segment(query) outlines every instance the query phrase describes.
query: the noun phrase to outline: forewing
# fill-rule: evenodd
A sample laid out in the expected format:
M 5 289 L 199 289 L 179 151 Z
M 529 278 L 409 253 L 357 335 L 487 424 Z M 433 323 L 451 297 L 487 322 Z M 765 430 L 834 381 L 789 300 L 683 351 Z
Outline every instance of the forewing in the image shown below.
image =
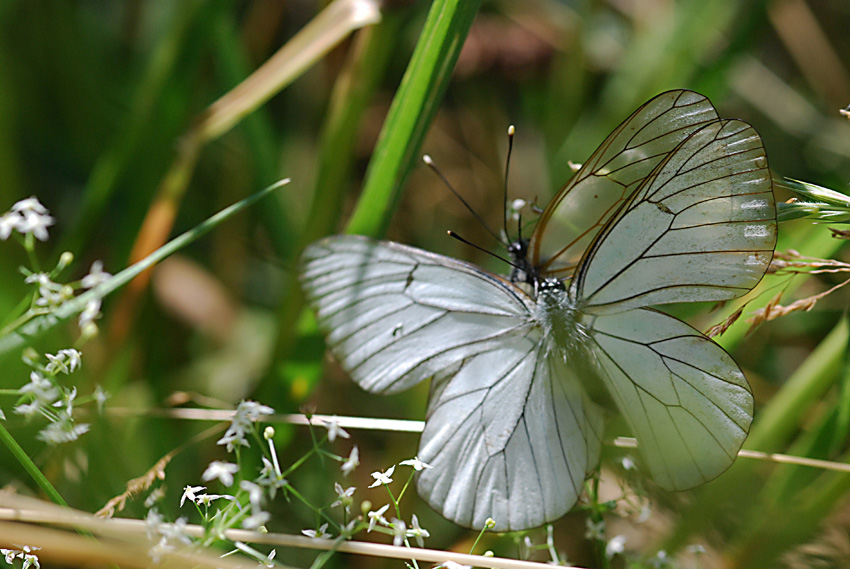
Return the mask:
M 524 334 L 529 327 L 529 299 L 513 285 L 470 264 L 391 242 L 380 242 L 357 236 L 337 236 L 321 240 L 307 247 L 302 257 L 301 280 L 309 302 L 315 310 L 319 327 L 326 335 L 327 345 L 343 367 L 360 386 L 370 391 L 388 393 L 403 390 L 474 355 L 503 345 L 515 336 Z
M 718 115 L 708 99 L 695 92 L 679 90 L 660 94 L 646 103 L 614 130 L 551 202 L 541 216 L 529 244 L 529 260 L 542 274 L 564 278 L 570 275 L 586 249 L 601 227 L 662 160 L 686 138 L 701 126 L 716 120 Z
M 753 398 L 743 373 L 723 349 L 690 326 L 670 316 L 651 309 L 638 309 L 620 313 L 603 315 L 590 319 L 597 360 L 608 391 L 625 417 L 638 441 L 638 448 L 656 482 L 667 490 L 684 490 L 711 480 L 728 468 L 734 460 L 747 435 L 753 414 Z
M 561 356 L 542 347 L 542 332 L 537 328 L 531 334 L 512 343 L 473 356 L 434 380 L 427 421 L 420 444 L 419 457 L 432 467 L 419 473 L 418 490 L 421 497 L 448 519 L 467 527 L 481 529 L 488 517 L 496 521 L 495 531 L 521 530 L 539 526 L 562 516 L 577 502 L 587 472 L 597 465 L 603 425 L 601 411 L 583 394 L 573 368 Z
M 588 250 L 573 284 L 573 294 L 584 309 L 592 312 L 615 311 L 661 303 L 726 300 L 745 294 L 759 282 L 772 258 L 777 232 L 774 197 L 764 148 L 755 130 L 746 123 L 735 120 L 718 120 L 700 129 L 686 140 L 661 163 L 603 230 Z

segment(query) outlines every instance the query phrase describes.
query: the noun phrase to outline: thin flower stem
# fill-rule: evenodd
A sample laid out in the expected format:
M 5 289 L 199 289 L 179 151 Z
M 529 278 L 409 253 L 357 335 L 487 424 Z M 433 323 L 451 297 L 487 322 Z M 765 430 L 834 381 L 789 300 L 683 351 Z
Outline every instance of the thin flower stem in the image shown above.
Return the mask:
M 313 448 L 287 468 L 284 472 L 281 473 L 281 477 L 285 478 L 292 472 L 298 468 L 311 456 L 321 451 L 318 447 L 314 446 Z
M 388 484 L 383 484 L 389 494 L 390 498 L 395 510 L 397 519 L 401 519 L 400 509 L 398 500 L 395 497 L 390 489 Z
M 476 547 L 486 530 L 486 528 L 482 528 L 475 540 L 469 551 L 469 555 L 473 555 Z
M 409 477 L 398 496 L 398 501 L 400 502 L 415 474 L 415 471 L 412 471 Z

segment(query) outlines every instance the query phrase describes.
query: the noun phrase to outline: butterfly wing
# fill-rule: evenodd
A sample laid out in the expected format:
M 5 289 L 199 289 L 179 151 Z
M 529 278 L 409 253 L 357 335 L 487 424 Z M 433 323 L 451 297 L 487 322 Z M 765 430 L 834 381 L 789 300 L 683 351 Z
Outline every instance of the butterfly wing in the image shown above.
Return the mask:
M 497 520 L 497 529 L 527 529 L 564 515 L 577 500 L 586 472 L 597 464 L 602 426 L 602 414 L 582 393 L 575 375 L 561 357 L 546 349 L 542 330 L 532 322 L 533 301 L 515 286 L 472 265 L 410 247 L 353 236 L 329 237 L 305 249 L 300 277 L 331 350 L 351 377 L 366 390 L 388 393 L 400 390 L 434 376 L 428 417 L 418 456 L 433 467 L 420 473 L 419 493 L 431 506 L 459 524 L 480 529 L 489 516 Z
M 609 222 L 588 250 L 572 286 L 584 310 L 598 313 L 663 303 L 726 300 L 745 294 L 760 281 L 772 258 L 777 232 L 774 197 L 765 151 L 755 130 L 746 123 L 735 120 L 719 120 L 703 127 L 683 142 L 653 172 L 631 198 Z
M 610 394 L 625 417 L 638 441 L 638 447 L 655 481 L 667 490 L 684 490 L 709 481 L 727 469 L 733 462 L 747 435 L 753 414 L 753 399 L 744 375 L 729 355 L 718 345 L 680 320 L 651 309 L 639 309 L 594 317 L 591 327 L 602 378 Z
M 528 256 L 532 265 L 542 274 L 563 278 L 570 276 L 585 250 L 605 223 L 630 196 L 659 163 L 685 139 L 702 126 L 718 119 L 717 113 L 707 98 L 691 91 L 677 90 L 660 94 L 643 105 L 613 131 L 582 167 L 559 192 L 542 214 L 530 240 Z
M 712 479 L 730 466 L 746 437 L 752 418 L 753 398 L 741 370 L 722 348 L 688 325 L 668 315 L 644 307 L 649 304 L 728 299 L 744 294 L 758 283 L 769 264 L 776 239 L 775 204 L 764 150 L 753 128 L 739 120 L 718 120 L 697 130 L 663 160 L 605 226 L 586 252 L 569 292 L 584 314 L 586 325 L 595 344 L 594 353 L 604 383 L 637 438 L 640 451 L 656 481 L 664 488 L 681 491 Z
M 582 392 L 576 372 L 560 355 L 545 349 L 540 329 L 509 346 L 483 353 L 463 362 L 450 376 L 435 378 L 427 420 L 418 455 L 433 467 L 420 473 L 418 488 L 420 496 L 446 517 L 463 526 L 480 529 L 490 517 L 496 522 L 495 531 L 521 530 L 539 526 L 562 516 L 571 509 L 581 494 L 583 481 L 598 462 L 603 425 L 601 412 Z
M 321 240 L 307 247 L 302 257 L 301 280 L 309 301 L 315 310 L 319 327 L 325 334 L 328 347 L 351 377 L 366 390 L 379 393 L 392 393 L 406 389 L 464 359 L 525 334 L 529 327 L 528 315 L 530 299 L 503 279 L 457 260 L 391 242 L 379 242 L 356 236 L 338 236 Z

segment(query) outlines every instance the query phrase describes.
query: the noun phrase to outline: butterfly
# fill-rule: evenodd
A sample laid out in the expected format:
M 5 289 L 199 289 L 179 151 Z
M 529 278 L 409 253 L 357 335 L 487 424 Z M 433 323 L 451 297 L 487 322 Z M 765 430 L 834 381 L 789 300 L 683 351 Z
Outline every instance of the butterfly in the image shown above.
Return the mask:
M 498 276 L 469 263 L 397 243 L 356 236 L 332 236 L 306 247 L 302 257 L 299 277 L 330 350 L 358 385 L 373 393 L 395 393 L 431 378 L 430 398 L 417 457 L 432 467 L 421 471 L 416 486 L 421 497 L 445 517 L 461 525 L 480 530 L 491 517 L 497 531 L 530 529 L 563 516 L 579 500 L 585 480 L 598 465 L 606 407 L 617 407 L 636 438 L 642 460 L 659 487 L 676 492 L 714 479 L 731 465 L 746 438 L 753 415 L 753 397 L 741 369 L 721 347 L 689 325 L 650 306 L 671 303 L 729 300 L 747 293 L 761 280 L 772 258 L 777 232 L 774 196 L 764 148 L 756 131 L 744 121 L 721 119 L 707 98 L 689 90 L 663 92 L 643 105 L 613 131 L 542 212 L 530 237 L 510 245 L 515 267 L 509 277 Z

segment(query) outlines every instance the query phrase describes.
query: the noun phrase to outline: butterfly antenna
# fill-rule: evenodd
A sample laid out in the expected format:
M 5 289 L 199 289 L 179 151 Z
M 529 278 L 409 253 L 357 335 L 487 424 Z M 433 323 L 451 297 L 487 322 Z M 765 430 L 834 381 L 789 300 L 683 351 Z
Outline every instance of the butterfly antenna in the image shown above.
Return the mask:
M 423 155 L 423 161 L 441 180 L 444 184 L 461 202 L 467 209 L 479 222 L 490 235 L 498 242 L 504 246 L 503 242 L 487 224 L 483 219 L 466 201 L 452 185 L 440 170 L 434 164 L 430 156 L 426 154 L 427 155 Z M 471 245 L 472 244 L 462 239 L 460 240 Z M 472 245 L 477 248 L 479 247 Z
M 501 256 L 475 244 L 467 240 L 459 235 L 453 231 L 450 230 L 446 232 L 449 236 L 461 242 L 478 250 L 504 262 L 513 267 L 521 270 L 521 267 L 509 260 L 504 258 Z
M 505 238 L 509 240 L 507 224 L 508 212 L 507 199 L 508 201 L 508 187 L 509 169 L 513 145 L 513 142 L 515 131 L 514 125 L 509 125 L 508 130 L 508 146 L 505 165 L 503 196 L 503 206 L 504 210 L 503 221 L 503 226 Z

